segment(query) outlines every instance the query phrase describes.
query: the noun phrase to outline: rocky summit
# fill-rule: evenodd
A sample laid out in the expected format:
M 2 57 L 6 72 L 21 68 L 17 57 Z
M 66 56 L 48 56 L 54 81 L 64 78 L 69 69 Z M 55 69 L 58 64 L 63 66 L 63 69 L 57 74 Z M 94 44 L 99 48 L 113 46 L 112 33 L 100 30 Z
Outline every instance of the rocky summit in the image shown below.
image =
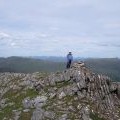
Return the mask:
M 51 73 L 51 74 L 37 72 L 32 74 L 16 73 L 0 73 L 0 120 L 120 120 L 120 84 L 116 82 L 112 82 L 109 77 L 103 75 L 99 75 L 94 73 L 85 66 L 83 62 L 79 62 L 73 64 L 70 69 L 68 69 L 62 72 Z

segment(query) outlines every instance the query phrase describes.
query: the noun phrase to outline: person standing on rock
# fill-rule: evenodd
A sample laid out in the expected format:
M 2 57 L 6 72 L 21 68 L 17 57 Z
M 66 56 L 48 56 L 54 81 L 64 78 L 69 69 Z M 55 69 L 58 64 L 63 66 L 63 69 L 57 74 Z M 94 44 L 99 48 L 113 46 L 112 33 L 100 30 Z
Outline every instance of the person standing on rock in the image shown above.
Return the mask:
M 73 60 L 72 52 L 69 52 L 67 55 L 67 63 L 66 67 L 67 69 L 70 68 L 71 64 Z

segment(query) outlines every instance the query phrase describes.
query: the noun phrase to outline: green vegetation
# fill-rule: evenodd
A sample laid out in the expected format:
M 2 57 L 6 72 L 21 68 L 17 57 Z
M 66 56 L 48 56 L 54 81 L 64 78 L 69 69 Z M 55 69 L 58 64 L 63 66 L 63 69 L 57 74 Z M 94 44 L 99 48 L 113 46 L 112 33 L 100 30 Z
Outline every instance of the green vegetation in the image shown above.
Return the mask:
M 31 120 L 33 110 L 32 110 L 28 112 L 22 112 L 20 116 L 19 120 Z
M 56 82 L 56 85 L 54 85 L 58 88 L 64 87 L 71 84 L 71 82 L 67 81 L 59 81 L 61 82 Z
M 106 120 L 104 119 L 99 117 L 97 113 L 92 113 L 91 111 L 90 116 L 90 118 L 93 120 Z
M 13 110 L 16 110 L 23 109 L 22 102 L 23 99 L 27 97 L 31 98 L 29 99 L 36 97 L 38 94 L 39 96 L 38 92 L 33 89 L 27 89 L 24 93 L 23 87 L 21 90 L 17 90 L 17 91 L 12 89 L 5 93 L 3 97 L 3 98 L 7 98 L 7 103 L 14 103 L 11 105 L 8 104 L 5 108 L 3 108 L 1 113 L 0 111 L 0 120 L 2 120 L 5 116 L 8 120 L 8 118 L 12 118 L 13 114 Z M 29 120 L 30 114 L 28 113 L 22 113 L 21 117 L 21 120 L 22 120 L 22 118 L 27 118 L 24 120 Z
M 2 112 L 0 112 L 0 120 L 3 120 L 4 117 L 8 118 L 7 119 L 12 117 L 12 113 L 13 107 L 11 106 L 6 106 L 3 110 L 2 108 Z

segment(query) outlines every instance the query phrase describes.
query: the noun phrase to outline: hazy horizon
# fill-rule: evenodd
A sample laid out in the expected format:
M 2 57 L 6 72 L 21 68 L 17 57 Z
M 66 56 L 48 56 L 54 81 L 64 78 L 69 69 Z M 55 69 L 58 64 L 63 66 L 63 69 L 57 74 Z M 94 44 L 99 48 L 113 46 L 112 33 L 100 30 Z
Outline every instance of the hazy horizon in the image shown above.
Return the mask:
M 60 58 L 66 58 L 66 56 L 36 56 L 32 55 L 34 56 L 0 56 L 0 58 L 6 58 L 13 57 L 17 57 L 30 58 L 36 58 L 39 57 L 37 58 L 47 57 L 45 58 L 49 57 L 47 58 L 51 57 L 55 58 L 53 57 Z M 113 58 L 114 60 L 114 58 L 119 59 L 120 59 L 120 57 L 88 57 L 76 56 L 72 56 L 76 59 L 77 58 L 86 59 L 91 58 L 95 59 L 93 58 L 98 59 L 103 59 L 101 58 L 105 59 L 103 58 L 108 59 L 106 58 L 111 59 Z

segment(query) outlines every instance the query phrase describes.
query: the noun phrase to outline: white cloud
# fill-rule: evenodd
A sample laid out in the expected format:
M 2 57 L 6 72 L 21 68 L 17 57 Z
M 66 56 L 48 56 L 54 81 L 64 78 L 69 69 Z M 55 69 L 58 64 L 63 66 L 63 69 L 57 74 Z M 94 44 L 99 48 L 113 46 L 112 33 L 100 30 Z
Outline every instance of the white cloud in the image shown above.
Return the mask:
M 13 42 L 12 44 L 11 42 L 11 46 L 16 46 L 16 43 Z
M 4 32 L 0 32 L 0 39 L 8 38 L 12 37 L 10 35 Z

